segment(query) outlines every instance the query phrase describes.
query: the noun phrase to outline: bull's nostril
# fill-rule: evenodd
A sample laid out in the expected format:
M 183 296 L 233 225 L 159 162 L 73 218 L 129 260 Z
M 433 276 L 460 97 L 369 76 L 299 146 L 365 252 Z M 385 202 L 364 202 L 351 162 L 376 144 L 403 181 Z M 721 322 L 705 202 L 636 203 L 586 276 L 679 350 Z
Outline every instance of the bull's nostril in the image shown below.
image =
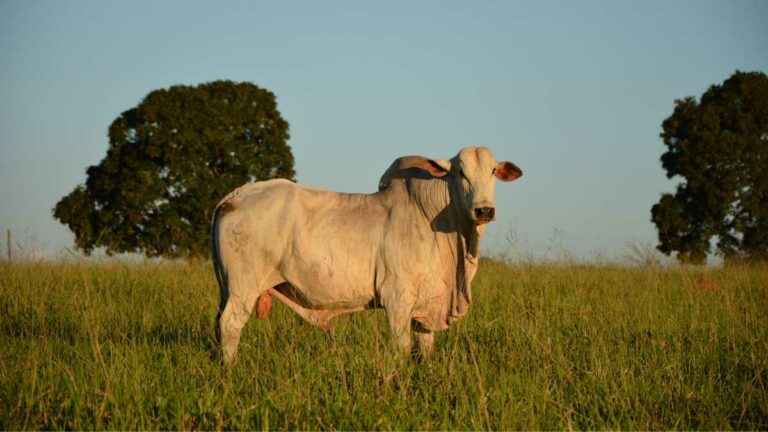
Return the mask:
M 475 216 L 479 219 L 491 219 L 494 217 L 495 213 L 495 209 L 492 207 L 484 207 L 480 208 L 476 208 L 475 211 Z

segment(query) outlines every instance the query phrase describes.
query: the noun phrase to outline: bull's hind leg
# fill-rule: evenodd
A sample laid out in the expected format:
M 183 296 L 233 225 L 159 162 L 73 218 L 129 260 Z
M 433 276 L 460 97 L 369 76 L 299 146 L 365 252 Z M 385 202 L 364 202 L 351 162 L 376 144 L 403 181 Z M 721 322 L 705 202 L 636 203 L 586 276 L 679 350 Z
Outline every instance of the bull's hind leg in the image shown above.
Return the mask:
M 263 278 L 259 281 L 254 281 L 253 278 L 239 277 L 229 281 L 229 292 L 226 298 L 222 298 L 218 320 L 217 332 L 224 363 L 230 366 L 235 361 L 242 330 L 250 317 L 253 310 L 258 301 L 257 315 L 261 319 L 265 318 L 271 306 L 271 301 L 268 290 L 272 282 L 270 277 Z
M 218 324 L 218 332 L 220 346 L 223 359 L 225 364 L 231 365 L 235 360 L 242 330 L 249 318 L 252 310 L 255 303 L 255 299 L 230 296 L 219 315 Z

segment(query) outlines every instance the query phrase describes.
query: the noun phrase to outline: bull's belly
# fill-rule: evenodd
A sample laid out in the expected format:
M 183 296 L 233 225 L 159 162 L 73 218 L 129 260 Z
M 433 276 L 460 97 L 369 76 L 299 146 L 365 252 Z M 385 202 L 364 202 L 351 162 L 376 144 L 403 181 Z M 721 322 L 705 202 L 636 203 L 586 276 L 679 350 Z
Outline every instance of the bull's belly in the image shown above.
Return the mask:
M 365 263 L 358 257 L 344 256 L 339 254 L 313 255 L 309 254 L 300 260 L 295 260 L 282 268 L 283 277 L 292 285 L 295 291 L 296 301 L 303 306 L 312 309 L 342 309 L 362 307 L 370 303 L 375 298 L 374 279 L 372 265 Z

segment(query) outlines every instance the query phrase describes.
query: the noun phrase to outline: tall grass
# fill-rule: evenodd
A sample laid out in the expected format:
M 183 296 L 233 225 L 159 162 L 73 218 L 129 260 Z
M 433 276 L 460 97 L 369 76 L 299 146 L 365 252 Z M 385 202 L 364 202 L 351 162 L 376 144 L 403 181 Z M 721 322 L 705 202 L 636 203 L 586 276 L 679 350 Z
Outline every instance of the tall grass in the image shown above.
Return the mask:
M 217 290 L 209 263 L 121 264 L 0 264 L 0 429 L 404 429 L 764 429 L 768 428 L 768 268 L 628 268 L 593 265 L 508 265 L 486 260 L 474 284 L 474 301 L 469 316 L 438 337 L 435 355 L 421 363 L 392 355 L 383 312 L 372 311 L 341 318 L 330 335 L 309 326 L 280 304 L 266 321 L 251 320 L 243 333 L 238 364 L 228 372 L 212 354 Z

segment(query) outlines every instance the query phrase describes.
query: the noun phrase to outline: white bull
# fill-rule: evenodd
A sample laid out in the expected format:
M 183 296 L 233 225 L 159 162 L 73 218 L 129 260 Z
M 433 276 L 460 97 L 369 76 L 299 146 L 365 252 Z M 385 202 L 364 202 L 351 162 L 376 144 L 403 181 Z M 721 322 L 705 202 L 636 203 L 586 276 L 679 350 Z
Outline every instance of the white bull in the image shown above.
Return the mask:
M 385 308 L 395 342 L 403 350 L 410 351 L 412 329 L 422 353 L 428 354 L 432 348 L 434 331 L 443 330 L 467 312 L 471 299 L 471 282 L 478 268 L 478 248 L 485 224 L 495 218 L 495 179 L 512 182 L 523 174 L 512 162 L 496 162 L 489 149 L 481 147 L 463 148 L 452 160 L 434 160 L 418 156 L 401 157 L 394 162 L 381 178 L 378 193 L 353 194 L 316 190 L 283 179 L 246 184 L 230 193 L 217 205 L 212 224 L 213 259 L 220 290 L 217 331 L 225 363 L 230 364 L 235 359 L 241 332 L 255 306 L 258 318 L 266 318 L 274 296 L 312 324 L 328 330 L 331 319 L 342 314 L 378 307 Z

